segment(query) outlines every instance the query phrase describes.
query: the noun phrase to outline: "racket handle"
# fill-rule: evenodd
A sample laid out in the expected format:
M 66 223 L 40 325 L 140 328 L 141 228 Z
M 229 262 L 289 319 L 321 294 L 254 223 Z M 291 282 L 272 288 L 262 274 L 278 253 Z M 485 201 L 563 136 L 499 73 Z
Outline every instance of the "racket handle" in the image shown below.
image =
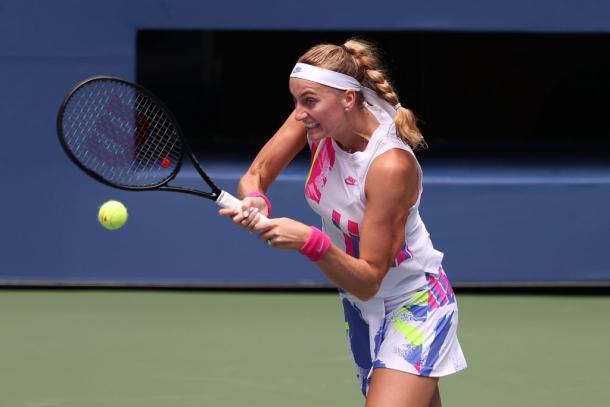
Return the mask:
M 221 191 L 221 192 L 216 201 L 217 205 L 223 208 L 241 209 L 242 205 L 242 201 L 237 198 L 229 193 L 225 191 Z M 265 222 L 269 220 L 266 216 L 260 213 L 259 221 Z

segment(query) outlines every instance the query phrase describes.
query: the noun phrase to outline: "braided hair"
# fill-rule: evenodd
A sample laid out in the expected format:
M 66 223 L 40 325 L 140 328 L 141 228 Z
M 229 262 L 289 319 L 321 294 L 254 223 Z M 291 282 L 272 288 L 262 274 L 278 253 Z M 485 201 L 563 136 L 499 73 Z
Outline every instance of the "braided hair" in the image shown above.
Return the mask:
M 396 108 L 396 114 L 395 123 L 398 136 L 414 150 L 426 147 L 426 143 L 417 125 L 417 119 L 412 111 L 399 105 L 399 98 L 380 63 L 377 51 L 373 45 L 361 39 L 350 38 L 343 45 L 325 44 L 319 44 L 308 50 L 299 60 L 300 62 L 339 72 L 356 78 L 362 85 L 373 90 L 383 99 Z M 360 102 L 364 103 L 364 96 L 359 93 Z

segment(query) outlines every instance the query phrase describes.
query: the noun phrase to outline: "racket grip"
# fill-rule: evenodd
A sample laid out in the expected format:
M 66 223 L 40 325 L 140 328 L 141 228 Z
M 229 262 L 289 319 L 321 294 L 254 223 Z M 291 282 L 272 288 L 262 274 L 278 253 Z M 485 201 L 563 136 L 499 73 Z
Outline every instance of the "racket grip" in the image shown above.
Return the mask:
M 242 205 L 242 201 L 237 198 L 229 193 L 223 190 L 219 195 L 216 201 L 217 205 L 223 208 L 241 209 Z M 266 216 L 261 213 L 259 215 L 259 221 L 265 222 L 269 220 Z

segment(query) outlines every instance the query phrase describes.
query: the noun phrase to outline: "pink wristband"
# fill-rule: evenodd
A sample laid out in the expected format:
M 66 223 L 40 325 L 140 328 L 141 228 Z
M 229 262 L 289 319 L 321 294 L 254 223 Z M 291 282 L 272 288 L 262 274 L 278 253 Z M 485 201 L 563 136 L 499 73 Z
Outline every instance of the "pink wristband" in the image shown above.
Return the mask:
M 260 192 L 255 191 L 250 193 L 246 196 L 251 197 L 259 197 L 263 199 L 264 200 L 268 210 L 268 212 L 267 216 L 271 218 L 272 210 L 272 206 L 270 201 L 266 195 Z
M 330 247 L 331 243 L 330 237 L 315 227 L 311 225 L 312 231 L 310 235 L 307 240 L 299 250 L 300 253 L 308 257 L 310 260 L 315 262 L 321 259 L 326 253 Z

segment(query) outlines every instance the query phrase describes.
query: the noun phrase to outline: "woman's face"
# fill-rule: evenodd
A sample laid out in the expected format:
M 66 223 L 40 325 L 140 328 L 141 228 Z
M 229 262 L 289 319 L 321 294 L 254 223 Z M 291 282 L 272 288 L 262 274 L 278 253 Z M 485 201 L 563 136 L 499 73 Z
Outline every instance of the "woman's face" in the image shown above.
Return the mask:
M 326 137 L 341 138 L 342 135 L 347 133 L 348 124 L 345 113 L 345 108 L 350 106 L 350 102 L 345 98 L 346 92 L 313 82 L 298 78 L 290 78 L 289 87 L 295 102 L 295 119 L 304 122 L 307 129 L 309 137 L 314 140 L 318 140 Z

